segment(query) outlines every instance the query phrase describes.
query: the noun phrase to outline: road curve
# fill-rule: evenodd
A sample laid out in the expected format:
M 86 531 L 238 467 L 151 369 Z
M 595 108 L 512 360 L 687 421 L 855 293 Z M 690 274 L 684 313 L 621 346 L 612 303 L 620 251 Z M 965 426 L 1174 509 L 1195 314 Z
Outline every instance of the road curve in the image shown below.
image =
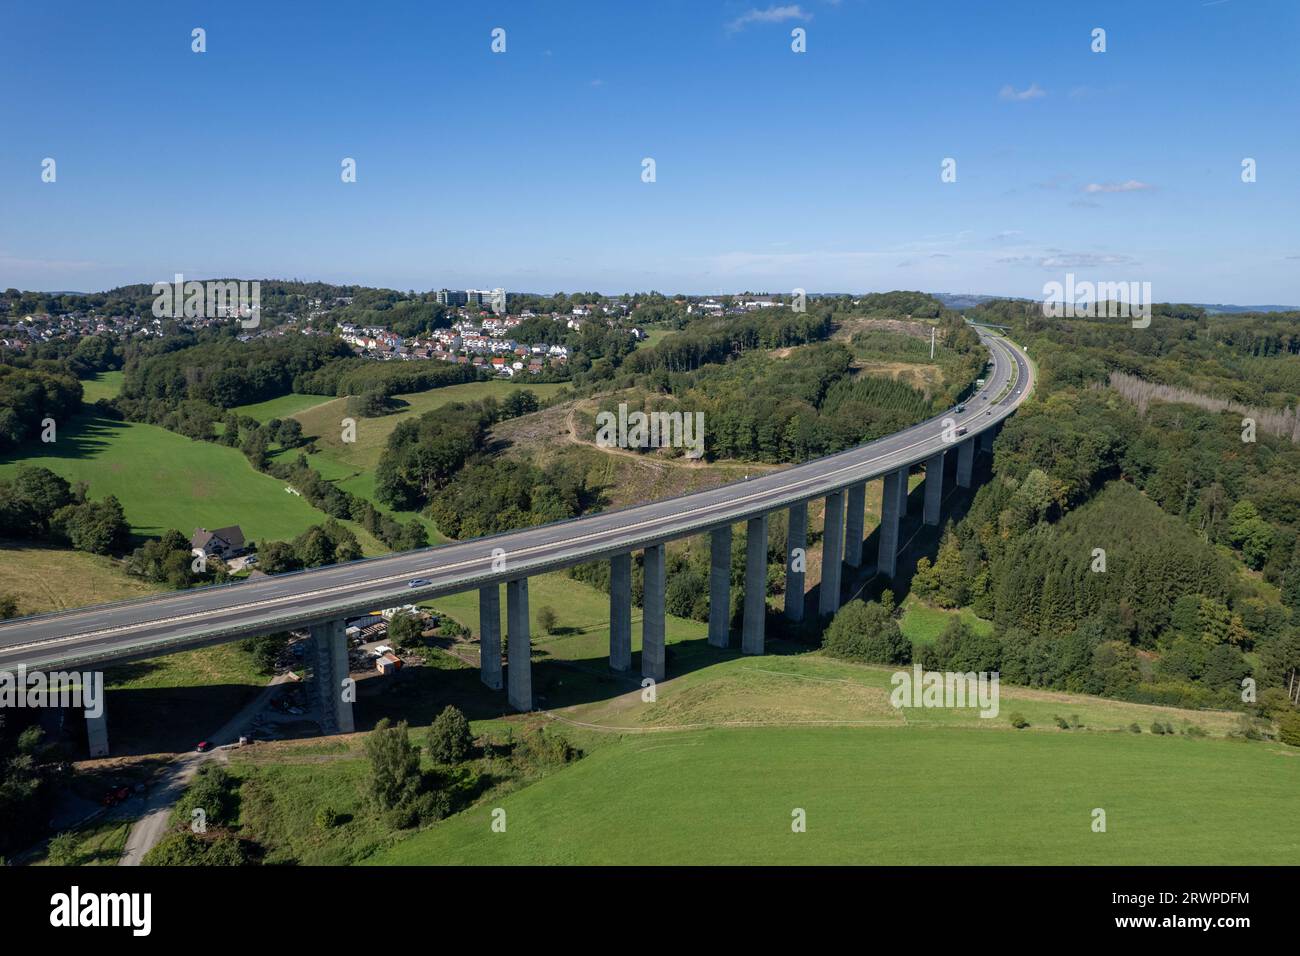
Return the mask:
M 339 618 L 536 574 L 703 532 L 824 495 L 919 462 L 953 445 L 951 421 L 967 428 L 966 439 L 994 427 L 1013 412 L 1033 389 L 1032 368 L 1025 354 L 1009 340 L 979 330 L 995 365 L 983 388 L 967 400 L 964 414 L 954 409 L 884 438 L 777 472 L 691 494 L 498 535 L 318 569 L 19 619 L 0 624 L 0 669 L 101 666 Z M 421 578 L 430 583 L 412 589 L 408 583 Z

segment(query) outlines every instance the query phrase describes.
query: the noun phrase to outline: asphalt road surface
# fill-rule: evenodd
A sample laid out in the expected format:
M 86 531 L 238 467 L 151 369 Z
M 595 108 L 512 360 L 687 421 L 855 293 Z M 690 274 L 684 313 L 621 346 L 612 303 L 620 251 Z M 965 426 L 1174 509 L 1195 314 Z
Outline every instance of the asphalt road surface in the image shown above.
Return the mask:
M 1032 371 L 1026 355 L 1011 342 L 980 330 L 994 363 L 984 388 L 967 400 L 963 414 L 952 410 L 894 434 L 842 452 L 759 477 L 687 495 L 494 536 L 324 568 L 15 620 L 0 624 L 0 669 L 102 665 L 335 619 L 549 571 L 705 531 L 843 489 L 954 447 L 952 420 L 972 438 L 1009 416 L 1032 390 Z

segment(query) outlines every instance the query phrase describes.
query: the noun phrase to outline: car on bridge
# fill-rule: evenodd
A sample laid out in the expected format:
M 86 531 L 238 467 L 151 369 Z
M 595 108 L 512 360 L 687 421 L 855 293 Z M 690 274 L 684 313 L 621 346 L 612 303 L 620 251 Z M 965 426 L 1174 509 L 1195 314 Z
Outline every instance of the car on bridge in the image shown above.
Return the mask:
M 412 588 L 428 586 L 432 584 L 431 580 L 424 578 L 418 578 L 408 581 L 408 588 Z

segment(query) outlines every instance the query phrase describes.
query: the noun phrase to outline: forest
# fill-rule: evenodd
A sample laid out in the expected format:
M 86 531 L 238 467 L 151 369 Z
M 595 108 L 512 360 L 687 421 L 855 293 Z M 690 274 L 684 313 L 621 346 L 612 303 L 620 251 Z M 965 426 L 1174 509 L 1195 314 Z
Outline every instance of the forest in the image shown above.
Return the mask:
M 1233 388 L 1235 371 L 1258 363 L 1269 368 L 1260 378 L 1276 383 L 1300 380 L 1300 358 L 1275 316 L 1209 316 L 1192 307 L 1158 306 L 1151 328 L 1143 330 L 1103 320 L 1064 320 L 1049 329 L 1034 305 L 994 302 L 980 308 L 981 318 L 1008 321 L 1040 366 L 1039 394 L 1006 423 L 995 445 L 995 476 L 979 490 L 968 513 L 945 533 L 934 562 L 922 558 L 911 583 L 914 593 L 944 608 L 967 606 L 995 623 L 988 640 L 955 633 L 951 645 L 980 646 L 1010 681 L 1182 706 L 1243 707 L 1243 678 L 1254 678 L 1262 695 L 1294 694 L 1300 663 L 1300 448 L 1288 438 L 1244 429 L 1241 415 L 1204 402 L 1165 401 L 1187 390 L 1280 408 L 1295 397 L 1284 389 Z M 1173 391 L 1135 390 L 1129 380 L 1168 384 Z M 929 663 L 963 662 L 935 645 Z M 1114 388 L 1116 368 L 1127 378 Z

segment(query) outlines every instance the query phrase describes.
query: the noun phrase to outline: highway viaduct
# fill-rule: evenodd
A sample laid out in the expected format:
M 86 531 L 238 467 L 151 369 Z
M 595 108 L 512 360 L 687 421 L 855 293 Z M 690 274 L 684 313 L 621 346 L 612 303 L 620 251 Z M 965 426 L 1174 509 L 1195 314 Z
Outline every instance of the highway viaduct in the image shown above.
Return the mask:
M 480 603 L 481 679 L 488 688 L 505 690 L 510 707 L 523 712 L 533 708 L 528 580 L 535 575 L 598 559 L 610 561 L 610 667 L 626 673 L 632 666 L 632 555 L 642 550 L 644 577 L 641 677 L 659 683 L 666 678 L 665 617 L 665 543 L 704 533 L 711 537 L 709 644 L 722 648 L 729 645 L 730 564 L 732 525 L 745 522 L 747 535 L 741 649 L 746 654 L 764 653 L 768 519 L 776 511 L 789 510 L 784 617 L 798 623 L 808 614 L 831 615 L 840 607 L 842 569 L 863 567 L 865 491 L 870 480 L 884 483 L 875 567 L 879 576 L 894 577 L 900 550 L 900 523 L 908 508 L 909 469 L 924 467 L 922 518 L 925 525 L 940 524 L 945 460 L 955 454 L 957 486 L 970 487 L 977 444 L 987 452 L 1002 422 L 1028 397 L 1033 385 L 1031 365 L 1022 350 L 1007 339 L 979 329 L 993 361 L 984 383 L 963 405 L 892 435 L 787 469 L 700 492 L 499 535 L 312 570 L 19 619 L 0 624 L 0 670 L 65 670 L 97 668 L 295 628 L 308 628 L 314 642 L 314 678 L 326 733 L 353 731 L 344 619 L 372 610 L 477 589 Z M 816 609 L 806 607 L 804 580 L 810 501 L 825 499 L 821 586 Z M 92 756 L 108 753 L 106 717 L 87 718 Z M 507 661 L 501 658 L 500 589 L 506 590 Z

